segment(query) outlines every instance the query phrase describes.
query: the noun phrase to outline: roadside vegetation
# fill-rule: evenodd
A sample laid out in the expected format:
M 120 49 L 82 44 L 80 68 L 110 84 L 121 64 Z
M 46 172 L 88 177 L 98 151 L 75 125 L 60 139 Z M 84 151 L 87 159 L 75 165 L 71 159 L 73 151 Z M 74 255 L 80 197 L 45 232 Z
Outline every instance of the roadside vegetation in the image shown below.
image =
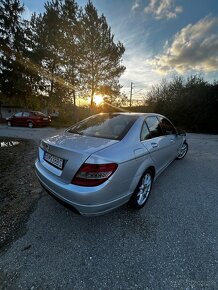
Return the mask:
M 202 76 L 194 75 L 185 79 L 180 76 L 176 76 L 170 81 L 163 80 L 161 83 L 153 87 L 148 93 L 145 103 L 147 106 L 147 111 L 160 113 L 168 117 L 178 126 L 192 132 L 213 133 L 218 133 L 218 80 L 211 83 L 204 80 Z

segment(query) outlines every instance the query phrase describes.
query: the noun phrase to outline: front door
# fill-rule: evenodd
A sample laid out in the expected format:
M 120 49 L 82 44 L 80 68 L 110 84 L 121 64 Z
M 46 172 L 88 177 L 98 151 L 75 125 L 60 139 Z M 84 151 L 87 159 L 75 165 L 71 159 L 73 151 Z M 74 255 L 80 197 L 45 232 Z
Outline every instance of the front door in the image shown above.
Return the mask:
M 13 125 L 21 126 L 22 124 L 22 112 L 20 112 L 16 113 L 13 117 L 13 120 L 12 121 Z

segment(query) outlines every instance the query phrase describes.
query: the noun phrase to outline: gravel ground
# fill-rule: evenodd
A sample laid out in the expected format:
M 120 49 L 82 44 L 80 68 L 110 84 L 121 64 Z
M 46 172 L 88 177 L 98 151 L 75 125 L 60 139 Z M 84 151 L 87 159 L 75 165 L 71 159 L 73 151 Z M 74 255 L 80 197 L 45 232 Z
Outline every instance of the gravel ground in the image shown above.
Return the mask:
M 64 131 L 64 129 L 58 129 L 50 127 L 37 128 L 17 127 L 8 127 L 8 126 L 4 124 L 0 124 L 0 136 L 5 137 L 14 137 L 27 139 L 32 140 L 36 140 L 34 141 L 39 142 L 41 139 L 42 138 L 54 135 Z
M 27 225 L 28 232 L 13 243 L 11 247 L 0 256 L 0 289 L 7 289 L 152 289 L 197 289 L 218 289 L 218 185 L 217 179 L 218 173 L 218 136 L 194 134 L 188 134 L 189 152 L 185 159 L 173 163 L 156 181 L 151 195 L 145 207 L 140 211 L 136 212 L 131 210 L 128 206 L 124 206 L 106 215 L 89 218 L 80 216 L 59 204 L 47 194 L 43 194 L 39 201 L 36 209 L 31 215 Z
M 22 227 L 34 205 L 42 190 L 38 182 L 35 177 L 33 162 L 36 156 L 36 144 L 32 141 L 17 139 L 9 139 L 5 137 L 4 138 L 0 137 L 0 211 L 0 252 L 6 247 L 7 247 L 12 240 L 23 232 Z

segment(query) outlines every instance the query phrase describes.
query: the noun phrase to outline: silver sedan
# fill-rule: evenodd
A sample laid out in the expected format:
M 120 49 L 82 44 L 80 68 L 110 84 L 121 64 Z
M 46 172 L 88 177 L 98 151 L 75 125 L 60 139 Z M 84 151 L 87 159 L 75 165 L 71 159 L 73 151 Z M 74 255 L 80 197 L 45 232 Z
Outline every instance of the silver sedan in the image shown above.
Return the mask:
M 36 173 L 41 184 L 47 191 L 57 198 L 73 206 L 81 215 L 95 215 L 105 213 L 128 202 L 136 209 L 142 208 L 145 204 L 151 191 L 153 182 L 168 165 L 175 159 L 182 159 L 186 154 L 188 150 L 188 146 L 184 132 L 179 132 L 168 119 L 161 115 L 150 113 L 105 113 L 90 117 L 80 122 L 68 129 L 62 134 L 58 135 L 42 140 L 40 145 L 38 158 L 35 163 Z

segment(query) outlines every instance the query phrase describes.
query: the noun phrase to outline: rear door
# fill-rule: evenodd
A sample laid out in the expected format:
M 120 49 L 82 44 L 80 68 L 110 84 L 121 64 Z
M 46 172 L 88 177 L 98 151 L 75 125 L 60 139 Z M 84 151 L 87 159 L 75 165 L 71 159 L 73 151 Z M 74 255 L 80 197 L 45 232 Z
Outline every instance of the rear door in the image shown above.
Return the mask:
M 27 121 L 28 121 L 30 117 L 30 113 L 28 112 L 23 112 L 22 121 L 23 125 L 27 125 Z
M 145 119 L 142 130 L 141 137 L 142 144 L 146 147 L 150 154 L 154 162 L 157 174 L 161 171 L 168 165 L 169 161 L 169 141 L 167 137 L 168 136 L 165 136 L 163 131 L 160 125 L 159 119 L 155 116 L 150 116 Z

